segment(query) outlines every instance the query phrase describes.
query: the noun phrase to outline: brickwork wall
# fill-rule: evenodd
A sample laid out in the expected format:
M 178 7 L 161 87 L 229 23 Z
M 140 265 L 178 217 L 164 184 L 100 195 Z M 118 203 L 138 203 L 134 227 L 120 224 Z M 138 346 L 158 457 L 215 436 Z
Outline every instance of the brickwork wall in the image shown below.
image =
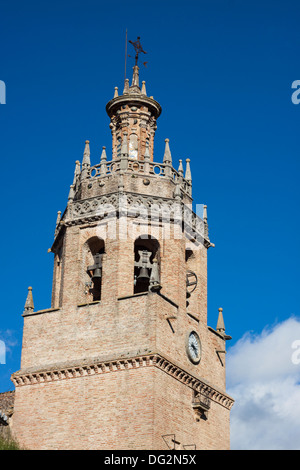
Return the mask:
M 21 367 L 26 370 L 33 367 L 36 369 L 61 363 L 81 361 L 87 358 L 102 357 L 113 358 L 150 351 L 159 352 L 194 375 L 201 377 L 222 390 L 225 390 L 225 354 L 218 356 L 215 350 L 223 350 L 225 346 L 224 341 L 221 337 L 207 329 L 206 325 L 199 323 L 156 293 L 147 295 L 137 295 L 119 300 L 114 309 L 110 303 L 106 305 L 101 303 L 66 310 L 62 309 L 25 317 Z M 190 362 L 186 353 L 186 336 L 193 329 L 199 334 L 202 345 L 202 357 L 199 365 L 195 365 Z
M 162 436 L 168 434 L 174 434 L 180 443 L 176 448 L 181 448 L 185 445 L 195 444 L 198 449 L 229 449 L 229 411 L 217 403 L 212 402 L 207 421 L 202 420 L 196 421 L 194 412 L 191 406 L 193 393 L 190 387 L 183 384 L 155 366 L 111 372 L 97 376 L 80 377 L 36 385 L 26 385 L 16 389 L 16 401 L 13 428 L 21 445 L 29 449 L 86 449 L 169 450 Z M 215 431 L 222 428 L 222 432 Z
M 156 370 L 155 393 L 155 425 L 154 448 L 164 450 L 166 450 L 168 444 L 172 445 L 171 438 L 166 437 L 167 445 L 166 445 L 161 436 L 171 434 L 175 434 L 176 441 L 180 443 L 176 445 L 176 449 L 182 449 L 187 445 L 196 445 L 197 450 L 216 450 L 229 449 L 230 445 L 229 438 L 229 411 L 219 404 L 212 401 L 207 420 L 196 420 L 194 411 L 191 405 L 193 396 L 193 392 L 190 388 L 166 374 L 160 370 Z
M 13 425 L 13 430 L 17 435 L 19 442 L 28 449 L 67 449 L 89 450 L 96 449 L 151 449 L 153 440 L 154 390 L 152 385 L 153 370 L 147 368 L 109 373 L 99 376 L 74 378 L 48 384 L 23 386 L 16 391 L 16 401 Z

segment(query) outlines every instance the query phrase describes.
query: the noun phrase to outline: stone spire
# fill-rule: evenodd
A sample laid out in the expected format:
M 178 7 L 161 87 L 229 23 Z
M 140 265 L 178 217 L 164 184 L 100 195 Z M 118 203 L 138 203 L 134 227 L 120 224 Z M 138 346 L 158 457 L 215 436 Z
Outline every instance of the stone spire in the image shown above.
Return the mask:
M 85 147 L 83 156 L 82 165 L 83 166 L 90 166 L 90 149 L 89 142 L 87 139 L 85 142 Z
M 100 160 L 100 174 L 102 175 L 106 175 L 107 169 L 106 163 L 107 161 L 106 148 L 107 147 L 103 146 Z
M 118 97 L 118 87 L 115 87 L 114 91 L 115 89 L 114 94 L 114 98 Z
M 80 162 L 77 160 L 75 163 L 74 177 L 73 181 L 73 185 L 75 186 L 79 177 L 81 172 L 80 167 Z
M 123 94 L 128 94 L 129 92 L 129 79 L 125 79 L 124 86 Z
M 190 159 L 186 159 L 186 167 L 185 180 L 189 182 L 190 184 L 192 180 L 191 174 L 190 163 Z
M 207 240 L 209 238 L 208 231 L 208 227 L 207 210 L 207 205 L 204 205 L 203 208 L 203 214 L 204 230 L 204 236 Z
M 169 145 L 169 140 L 167 137 L 165 140 L 165 150 L 164 154 L 163 161 L 164 164 L 168 164 L 172 165 L 172 158 Z
M 29 314 L 33 312 L 34 310 L 34 305 L 32 293 L 32 287 L 28 287 L 28 292 L 27 297 L 24 308 L 24 314 Z
M 216 331 L 223 335 L 225 334 L 225 327 L 223 315 L 223 308 L 219 308 L 219 314 L 217 324 Z
M 68 198 L 69 201 L 73 201 L 75 196 L 74 185 L 72 185 L 74 184 L 70 185 L 70 188 Z
M 183 168 L 182 161 L 180 158 L 179 163 L 179 165 L 178 172 L 180 176 L 183 176 L 184 171 Z
M 87 139 L 85 142 L 85 146 L 82 163 L 82 178 L 83 178 L 87 177 L 87 173 L 90 167 L 90 149 L 89 142 Z
M 146 92 L 146 88 L 145 83 L 147 82 L 143 81 L 142 80 L 142 85 L 141 94 L 146 95 L 147 95 Z
M 207 205 L 204 205 L 203 208 L 203 220 L 206 225 L 207 223 Z
M 61 211 L 59 211 L 57 212 L 56 227 L 57 227 L 60 222 L 61 218 Z
M 130 89 L 130 93 L 141 93 L 141 91 L 139 85 L 139 68 L 136 64 L 133 68 L 133 74 L 132 83 Z

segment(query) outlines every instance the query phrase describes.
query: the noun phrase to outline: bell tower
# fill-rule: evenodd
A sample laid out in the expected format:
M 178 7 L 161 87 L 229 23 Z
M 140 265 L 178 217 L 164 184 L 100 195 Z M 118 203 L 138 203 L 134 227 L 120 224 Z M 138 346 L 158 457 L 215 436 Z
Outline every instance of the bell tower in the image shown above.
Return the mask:
M 126 78 L 122 96 L 115 87 L 114 97 L 106 106 L 112 137 L 112 155 L 108 159 L 105 146 L 97 163 L 91 155 L 89 141 L 85 142 L 82 162 L 77 161 L 65 211 L 58 212 L 53 244 L 50 250 L 54 256 L 54 264 L 51 308 L 35 311 L 33 303 L 34 290 L 29 288 L 23 316 L 24 323 L 21 368 L 11 376 L 16 389 L 13 422 L 13 432 L 22 445 L 29 449 L 101 449 L 108 450 L 229 449 L 229 415 L 233 400 L 225 391 L 225 343 L 231 338 L 225 332 L 222 308 L 216 318 L 216 329 L 207 325 L 207 250 L 212 246 L 208 234 L 207 209 L 205 205 L 200 216 L 193 211 L 190 159 L 186 159 L 185 170 L 180 159 L 177 171 L 173 166 L 169 140 L 165 139 L 165 151 L 161 162 L 154 161 L 154 137 L 162 106 L 151 96 L 147 96 L 145 82 L 139 85 L 139 67 L 135 64 L 131 85 Z

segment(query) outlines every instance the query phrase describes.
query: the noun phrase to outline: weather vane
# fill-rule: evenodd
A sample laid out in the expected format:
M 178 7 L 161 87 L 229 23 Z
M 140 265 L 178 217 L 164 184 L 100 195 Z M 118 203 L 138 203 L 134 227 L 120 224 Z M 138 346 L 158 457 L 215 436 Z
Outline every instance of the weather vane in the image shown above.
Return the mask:
M 136 55 L 135 56 L 135 66 L 139 65 L 138 64 L 138 62 L 139 54 L 142 53 L 146 54 L 147 52 L 143 50 L 142 46 L 140 42 L 140 36 L 139 38 L 138 36 L 136 41 L 133 41 L 129 40 L 129 43 L 132 44 L 135 50 Z M 147 62 L 144 62 L 143 65 L 146 66 Z

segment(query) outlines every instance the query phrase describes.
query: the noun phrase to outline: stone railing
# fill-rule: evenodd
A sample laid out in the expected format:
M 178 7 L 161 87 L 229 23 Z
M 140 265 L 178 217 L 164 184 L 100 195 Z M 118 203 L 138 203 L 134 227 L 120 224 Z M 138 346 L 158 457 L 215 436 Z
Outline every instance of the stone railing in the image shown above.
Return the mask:
M 192 185 L 171 166 L 163 163 L 150 162 L 146 160 L 126 159 L 125 162 L 125 171 L 140 174 L 154 176 L 168 178 L 179 184 L 182 190 L 191 197 L 192 191 Z M 96 178 L 109 176 L 115 172 L 119 172 L 122 168 L 122 158 L 110 161 L 104 161 L 92 166 L 88 169 L 86 174 L 87 178 Z

